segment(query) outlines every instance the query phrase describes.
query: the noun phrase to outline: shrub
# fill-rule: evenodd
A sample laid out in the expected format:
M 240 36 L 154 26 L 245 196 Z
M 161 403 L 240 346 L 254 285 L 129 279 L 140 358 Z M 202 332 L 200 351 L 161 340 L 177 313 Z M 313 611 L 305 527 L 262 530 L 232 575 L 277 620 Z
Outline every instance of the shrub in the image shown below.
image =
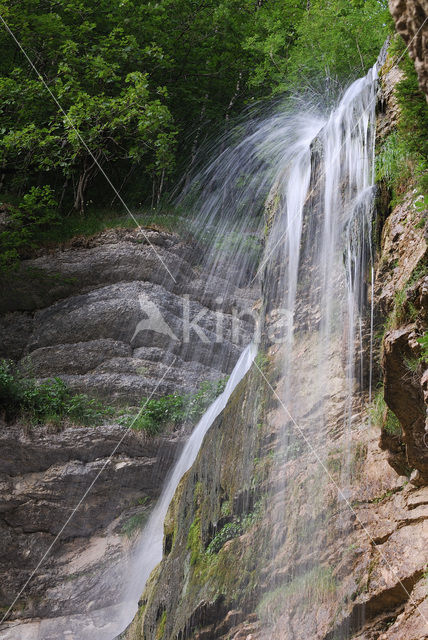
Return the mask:
M 175 426 L 179 424 L 194 423 L 200 418 L 208 407 L 224 390 L 227 379 L 222 379 L 218 381 L 204 381 L 196 394 L 172 394 L 157 398 L 143 398 L 141 402 L 142 408 L 136 416 L 126 416 L 120 420 L 121 424 L 137 430 L 144 430 L 149 435 L 156 435 L 168 426 Z
M 76 424 L 89 425 L 99 424 L 108 416 L 112 415 L 112 408 L 104 407 L 99 401 L 90 398 L 84 394 L 74 394 L 60 378 L 55 378 L 38 384 L 35 380 L 23 376 L 11 361 L 5 360 L 0 360 L 0 405 L 7 420 L 20 418 L 33 424 L 50 423 L 58 424 L 63 420 L 68 419 Z

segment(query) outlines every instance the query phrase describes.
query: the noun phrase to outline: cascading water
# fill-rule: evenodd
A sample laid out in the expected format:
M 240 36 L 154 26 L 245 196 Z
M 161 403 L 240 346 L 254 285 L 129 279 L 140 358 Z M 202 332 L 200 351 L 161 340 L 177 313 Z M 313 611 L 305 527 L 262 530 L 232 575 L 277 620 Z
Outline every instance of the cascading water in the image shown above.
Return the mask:
M 271 576 L 271 589 L 277 588 L 278 556 L 285 537 L 295 540 L 288 546 L 297 553 L 286 562 L 293 582 L 307 586 L 306 576 L 319 576 L 321 591 L 331 579 L 318 571 L 325 541 L 324 520 L 321 496 L 328 483 L 328 454 L 337 439 L 352 430 L 356 387 L 363 383 L 367 367 L 362 358 L 369 326 L 362 318 L 367 292 L 366 270 L 371 248 L 371 218 L 373 199 L 373 171 L 376 68 L 350 86 L 335 110 L 326 118 L 315 108 L 296 115 L 294 111 L 249 119 L 240 129 L 221 143 L 221 151 L 211 164 L 200 172 L 191 184 L 183 206 L 191 206 L 197 214 L 191 230 L 201 243 L 204 255 L 202 263 L 206 278 L 202 295 L 209 299 L 216 279 L 222 278 L 224 296 L 218 304 L 237 306 L 239 313 L 251 314 L 246 287 L 255 273 L 254 265 L 259 256 L 264 206 L 267 219 L 268 237 L 260 266 L 268 323 L 265 329 L 283 364 L 283 384 L 275 390 L 286 412 L 272 467 L 273 504 L 269 537 L 265 542 L 266 574 Z M 126 585 L 120 603 L 92 614 L 92 624 L 66 622 L 43 637 L 65 638 L 68 623 L 78 640 L 111 640 L 130 623 L 147 579 L 162 556 L 163 523 L 169 503 L 183 474 L 191 467 L 201 447 L 204 436 L 253 362 L 256 347 L 250 346 L 243 351 L 222 394 L 208 410 L 194 430 L 166 482 L 162 494 L 122 572 Z M 304 512 L 295 513 L 292 498 L 278 500 L 278 495 L 291 496 L 296 487 L 283 467 L 297 452 L 307 460 L 307 501 Z M 343 506 L 337 518 L 337 527 L 347 527 L 350 513 L 346 511 L 346 488 L 351 462 L 345 447 L 341 460 L 338 490 Z M 265 638 L 285 638 L 281 605 L 279 612 L 264 621 Z M 307 595 L 308 606 L 321 597 L 316 588 Z M 298 638 L 316 636 L 310 624 Z
M 285 335 L 279 347 L 283 365 L 283 385 L 277 392 L 282 404 L 282 416 L 285 424 L 277 447 L 271 482 L 275 487 L 271 498 L 280 505 L 271 516 L 270 560 L 271 590 L 279 600 L 275 614 L 270 609 L 265 616 L 265 638 L 288 638 L 285 628 L 296 638 L 317 637 L 317 610 L 332 591 L 338 589 L 326 556 L 329 536 L 341 537 L 341 532 L 350 527 L 354 515 L 348 499 L 348 486 L 352 472 L 351 435 L 354 418 L 359 417 L 358 390 L 362 390 L 365 375 L 371 384 L 370 357 L 363 358 L 364 351 L 371 353 L 371 327 L 366 314 L 368 266 L 371 255 L 371 229 L 374 191 L 374 137 L 377 67 L 365 77 L 357 81 L 347 90 L 340 103 L 307 146 L 297 181 L 294 168 L 286 170 L 284 177 L 274 188 L 278 203 L 267 252 L 276 268 L 268 267 L 264 278 L 276 278 L 275 297 L 277 303 L 283 301 L 286 313 Z M 293 608 L 287 603 L 300 597 L 308 611 L 313 610 L 306 623 L 299 621 L 296 629 L 285 612 Z M 296 450 L 304 467 L 304 477 L 290 477 L 284 466 L 296 456 Z M 284 570 L 284 559 L 277 561 L 283 547 L 294 551 L 286 562 L 288 581 L 278 589 L 278 569 Z M 295 198 L 290 198 L 289 190 L 302 188 L 304 205 L 296 209 Z M 326 496 L 331 495 L 332 485 L 336 496 L 330 497 L 334 518 L 326 506 Z M 346 638 L 349 630 L 345 624 L 334 638 Z M 339 589 L 348 590 L 345 575 Z M 286 497 L 278 500 L 278 493 Z
M 309 576 L 320 584 L 306 595 L 307 605 L 317 601 L 330 586 L 331 577 L 320 566 L 324 545 L 323 520 L 327 523 L 320 497 L 331 479 L 326 462 L 334 441 L 351 431 L 357 383 L 361 385 L 365 365 L 362 360 L 367 328 L 363 319 L 367 294 L 366 276 L 371 244 L 371 219 L 373 200 L 373 169 L 376 72 L 376 67 L 347 90 L 337 108 L 325 119 L 316 113 L 276 115 L 251 123 L 251 130 L 243 140 L 222 152 L 214 162 L 198 176 L 197 183 L 204 196 L 197 201 L 199 228 L 206 226 L 217 216 L 220 220 L 220 229 L 231 231 L 244 214 L 250 218 L 259 214 L 267 198 L 269 237 L 259 271 L 264 271 L 263 284 L 271 343 L 277 342 L 283 365 L 283 386 L 275 391 L 285 410 L 284 425 L 274 458 L 271 485 L 275 487 L 269 539 L 265 540 L 269 558 L 265 573 L 271 576 L 273 591 L 277 584 L 278 559 L 286 530 L 301 539 L 307 550 L 289 561 L 290 574 L 295 582 L 305 585 Z M 177 467 L 142 538 L 133 580 L 135 600 L 151 569 L 160 558 L 161 526 L 174 485 L 181 474 Z M 297 450 L 312 459 L 307 469 L 313 492 L 308 498 L 305 513 L 296 518 L 292 503 L 276 496 L 296 490 L 283 468 Z M 346 513 L 346 484 L 351 463 L 342 440 L 341 476 L 337 480 L 337 490 L 344 507 L 336 517 L 336 527 L 346 527 L 349 520 Z M 276 619 L 265 620 L 264 638 L 288 638 L 281 622 L 281 610 Z M 221 256 L 212 261 L 214 271 L 219 269 Z M 203 443 L 196 432 L 197 448 Z M 184 450 L 179 466 L 188 456 Z M 356 358 L 359 362 L 359 373 L 356 377 Z M 300 637 L 311 637 L 312 629 Z

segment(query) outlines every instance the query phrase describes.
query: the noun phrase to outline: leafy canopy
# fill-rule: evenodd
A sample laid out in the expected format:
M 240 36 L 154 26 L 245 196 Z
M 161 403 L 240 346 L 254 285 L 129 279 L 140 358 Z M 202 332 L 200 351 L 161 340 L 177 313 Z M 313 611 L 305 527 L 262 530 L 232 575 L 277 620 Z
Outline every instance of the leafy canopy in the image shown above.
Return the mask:
M 39 77 L 5 28 L 0 28 L 0 182 L 3 202 L 20 204 L 26 194 L 33 198 L 38 188 L 42 204 L 49 193 L 56 202 L 56 217 L 67 216 L 72 207 L 82 215 L 92 200 L 103 207 L 114 204 L 115 197 L 101 172 L 106 173 L 132 207 L 145 202 L 154 207 L 195 159 L 196 152 L 210 136 L 221 134 L 232 119 L 246 104 L 278 93 L 289 95 L 309 89 L 323 95 L 327 76 L 334 97 L 343 84 L 365 72 L 373 64 L 390 26 L 385 0 L 145 0 L 0 0 L 1 13 L 39 73 Z M 22 253 L 14 222 L 10 227 L 9 257 Z

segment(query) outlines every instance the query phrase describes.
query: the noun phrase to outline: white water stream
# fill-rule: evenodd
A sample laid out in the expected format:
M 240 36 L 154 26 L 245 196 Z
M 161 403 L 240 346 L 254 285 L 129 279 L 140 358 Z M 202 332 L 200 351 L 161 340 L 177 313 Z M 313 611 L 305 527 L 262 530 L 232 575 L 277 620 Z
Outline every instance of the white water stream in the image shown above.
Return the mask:
M 194 463 L 206 434 L 229 400 L 234 390 L 248 371 L 257 352 L 257 345 L 253 343 L 246 347 L 237 362 L 222 394 L 213 402 L 194 429 L 191 435 L 165 483 L 162 493 L 142 533 L 132 559 L 126 597 L 119 617 L 128 624 L 137 611 L 137 604 L 149 575 L 162 559 L 163 541 L 163 526 L 169 505 L 181 479 Z

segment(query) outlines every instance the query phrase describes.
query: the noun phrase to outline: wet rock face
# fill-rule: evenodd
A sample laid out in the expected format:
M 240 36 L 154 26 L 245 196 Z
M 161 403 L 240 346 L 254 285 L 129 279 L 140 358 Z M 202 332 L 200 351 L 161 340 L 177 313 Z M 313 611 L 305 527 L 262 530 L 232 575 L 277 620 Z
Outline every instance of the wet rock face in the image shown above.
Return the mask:
M 184 477 L 172 503 L 165 525 L 165 558 L 153 573 L 140 602 L 140 610 L 125 637 L 129 640 L 183 639 L 202 640 L 292 640 L 351 638 L 360 640 L 425 639 L 427 609 L 425 572 L 428 511 L 428 487 L 419 488 L 396 474 L 378 443 L 378 428 L 368 426 L 364 406 L 354 417 L 351 435 L 337 436 L 329 450 L 322 449 L 322 440 L 315 443 L 317 452 L 324 458 L 323 469 L 305 445 L 284 452 L 284 429 L 293 427 L 254 367 L 232 396 L 231 402 L 209 431 L 194 467 Z M 278 391 L 285 382 L 274 373 L 282 354 L 271 350 L 271 363 L 265 374 Z M 350 469 L 350 482 L 344 487 L 343 451 Z M 333 413 L 326 427 L 333 434 L 339 417 Z M 303 406 L 297 422 L 304 429 L 308 406 Z
M 420 87 L 424 91 L 428 98 L 428 23 L 426 19 L 428 16 L 428 0 L 389 0 L 389 7 L 395 22 L 397 31 L 403 38 L 409 48 L 409 54 L 414 61 L 419 80 Z
M 58 631 L 51 638 L 61 637 L 60 623 L 56 618 L 72 616 L 89 616 L 90 611 L 117 604 L 123 594 L 123 567 L 131 539 L 125 534 L 135 518 L 141 524 L 159 494 L 162 483 L 182 440 L 177 435 L 148 438 L 141 433 L 129 431 L 124 439 L 123 427 L 112 425 L 88 428 L 69 426 L 59 433 L 54 433 L 46 427 L 35 427 L 26 431 L 23 425 L 8 426 L 0 424 L 0 449 L 2 453 L 0 465 L 0 605 L 4 613 L 44 555 L 48 555 L 16 604 L 11 619 L 2 628 L 0 635 L 15 640 L 26 637 L 47 637 L 34 620 L 41 618 L 52 619 L 52 628 Z M 65 527 L 64 525 L 82 497 L 89 490 L 88 495 Z
M 0 308 L 1 356 L 17 360 L 24 371 L 40 380 L 59 376 L 75 391 L 104 399 L 109 404 L 139 404 L 143 396 L 194 392 L 206 380 L 219 380 L 232 370 L 244 344 L 250 341 L 253 327 L 248 318 L 240 317 L 243 310 L 251 310 L 257 290 L 230 285 L 226 278 L 206 273 L 198 266 L 198 249 L 174 234 L 146 229 L 146 237 L 138 231 L 117 229 L 71 241 L 68 245 L 24 262 L 12 283 L 3 281 Z M 127 552 L 159 494 L 166 475 L 184 439 L 184 433 L 170 433 L 155 439 L 114 424 L 86 428 L 67 425 L 58 433 L 49 428 L 0 424 L 0 609 L 4 613 L 46 551 L 54 544 L 41 568 L 34 575 L 0 634 L 9 640 L 42 637 L 46 640 L 79 636 L 83 623 L 88 631 L 86 637 L 103 638 L 109 636 L 104 621 L 118 619 L 110 610 L 123 599 Z M 64 529 L 64 525 L 88 488 L 89 492 Z M 238 274 L 244 286 L 249 274 Z
M 221 277 L 202 272 L 192 263 L 198 256 L 197 250 L 174 234 L 150 230 L 145 231 L 150 243 L 141 232 L 117 229 L 105 231 L 89 239 L 77 239 L 67 246 L 23 263 L 17 276 L 2 297 L 0 321 L 2 340 L 0 356 L 18 360 L 33 375 L 41 379 L 56 376 L 63 378 L 72 389 L 121 403 L 135 403 L 156 389 L 156 395 L 196 391 L 202 380 L 216 380 L 231 372 L 243 345 L 250 341 L 254 325 L 244 311 L 250 311 L 257 293 L 254 289 L 237 288 Z
M 407 184 L 395 205 L 388 212 L 385 220 L 377 219 L 382 227 L 374 290 L 376 315 L 379 323 L 379 333 L 383 333 L 381 363 L 385 402 L 398 419 L 400 433 L 381 429 L 380 447 L 387 452 L 389 463 L 399 475 L 412 473 L 411 481 L 416 484 L 426 484 L 428 480 L 428 435 L 426 382 L 427 378 L 426 363 L 421 357 L 421 349 L 418 339 L 428 330 L 428 294 L 426 221 L 416 202 L 418 195 L 412 185 Z M 380 111 L 378 137 L 380 145 L 385 135 L 392 132 L 397 122 L 397 112 L 393 89 L 401 77 L 388 60 L 381 73 L 380 103 L 386 107 Z

